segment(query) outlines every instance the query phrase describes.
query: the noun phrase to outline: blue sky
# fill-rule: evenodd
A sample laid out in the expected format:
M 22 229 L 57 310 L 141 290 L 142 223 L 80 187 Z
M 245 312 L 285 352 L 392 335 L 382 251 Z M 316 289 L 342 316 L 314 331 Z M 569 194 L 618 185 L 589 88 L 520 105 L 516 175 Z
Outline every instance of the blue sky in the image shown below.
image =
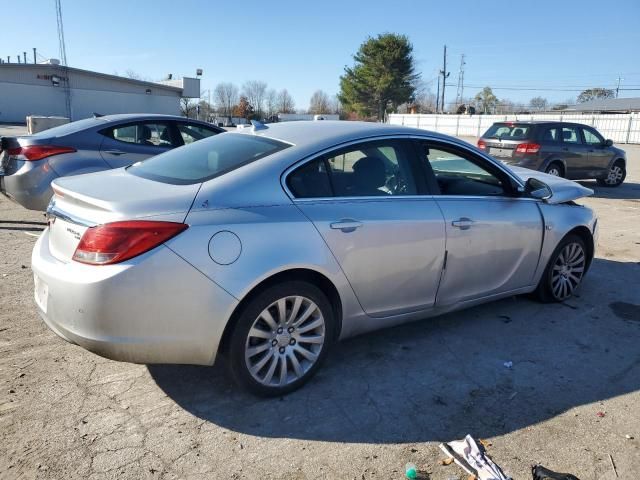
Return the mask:
M 263 80 L 275 89 L 288 88 L 299 108 L 306 108 L 311 94 L 318 88 L 335 95 L 339 87 L 339 77 L 365 37 L 387 32 L 407 34 L 413 44 L 417 68 L 436 91 L 435 77 L 442 64 L 442 48 L 445 43 L 449 48 L 450 83 L 456 83 L 461 54 L 466 53 L 465 96 L 475 95 L 481 86 L 490 85 L 498 97 L 524 102 L 539 94 L 553 102 L 577 96 L 579 88 L 591 86 L 615 87 L 618 75 L 624 78 L 622 88 L 640 88 L 640 0 L 535 2 L 441 1 L 290 1 L 108 0 L 62 0 L 68 63 L 72 66 L 108 73 L 133 71 L 149 79 L 160 79 L 167 74 L 194 76 L 196 68 L 204 69 L 202 90 L 214 87 L 219 81 L 231 81 L 241 86 L 245 80 Z M 45 57 L 59 57 L 54 0 L 0 0 L 0 8 L 12 17 L 0 28 L 0 57 L 25 52 L 31 62 L 33 46 Z M 544 88 L 549 91 L 506 90 L 499 87 Z M 455 98 L 455 86 L 447 89 L 447 102 Z M 640 96 L 640 90 L 621 92 L 620 96 Z

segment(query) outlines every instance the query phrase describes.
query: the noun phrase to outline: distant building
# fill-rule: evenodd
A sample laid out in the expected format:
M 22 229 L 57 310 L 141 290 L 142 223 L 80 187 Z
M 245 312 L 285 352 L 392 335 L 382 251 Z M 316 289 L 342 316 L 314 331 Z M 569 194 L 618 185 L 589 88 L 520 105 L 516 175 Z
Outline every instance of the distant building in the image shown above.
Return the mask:
M 94 112 L 100 114 L 131 113 L 154 113 L 180 115 L 180 98 L 198 98 L 200 93 L 200 80 L 195 78 L 186 78 L 161 82 L 149 82 L 69 67 L 62 67 L 53 60 L 40 64 L 0 63 L 0 122 L 13 123 L 24 123 L 27 115 L 70 117 L 72 121 L 90 117 Z
M 620 98 L 598 99 L 569 106 L 561 111 L 570 112 L 593 113 L 623 113 L 640 112 L 640 97 L 636 97 L 632 98 Z

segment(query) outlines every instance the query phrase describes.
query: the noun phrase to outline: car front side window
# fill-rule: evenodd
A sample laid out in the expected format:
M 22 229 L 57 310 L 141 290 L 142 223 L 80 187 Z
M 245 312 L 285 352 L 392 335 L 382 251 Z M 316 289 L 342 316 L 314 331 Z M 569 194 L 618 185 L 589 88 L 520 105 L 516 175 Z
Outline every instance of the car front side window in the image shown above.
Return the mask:
M 600 145 L 604 143 L 604 139 L 597 134 L 596 132 L 589 129 L 583 128 L 583 133 L 586 144 L 591 145 Z
M 440 195 L 469 196 L 507 196 L 510 192 L 510 186 L 505 176 L 498 173 L 496 168 L 489 165 L 484 165 L 481 161 L 462 151 L 452 147 L 420 143 L 419 148 L 420 160 L 428 171 L 433 172 Z
M 563 143 L 568 144 L 580 144 L 581 142 L 578 127 L 562 127 L 562 139 Z

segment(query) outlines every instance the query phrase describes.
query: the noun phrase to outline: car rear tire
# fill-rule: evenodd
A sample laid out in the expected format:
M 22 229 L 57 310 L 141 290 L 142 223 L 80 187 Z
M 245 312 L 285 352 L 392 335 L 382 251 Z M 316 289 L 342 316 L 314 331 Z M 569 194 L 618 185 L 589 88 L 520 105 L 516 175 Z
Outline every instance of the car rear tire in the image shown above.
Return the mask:
M 609 170 L 606 178 L 597 180 L 598 185 L 606 187 L 617 187 L 621 185 L 624 181 L 626 177 L 626 170 L 624 162 L 618 159 L 612 166 Z
M 335 322 L 333 309 L 326 295 L 315 285 L 301 281 L 288 281 L 268 288 L 252 298 L 239 315 L 230 337 L 228 355 L 228 364 L 233 378 L 242 387 L 260 396 L 280 396 L 291 392 L 301 387 L 315 374 L 326 357 L 334 335 Z
M 563 302 L 573 295 L 581 283 L 587 268 L 589 258 L 585 242 L 579 235 L 569 234 L 560 242 L 552 254 L 542 277 L 535 292 L 538 299 L 544 303 Z
M 558 162 L 551 162 L 553 163 L 549 164 L 545 170 L 545 174 L 546 173 L 550 175 L 561 177 L 564 177 L 564 169 L 562 165 Z

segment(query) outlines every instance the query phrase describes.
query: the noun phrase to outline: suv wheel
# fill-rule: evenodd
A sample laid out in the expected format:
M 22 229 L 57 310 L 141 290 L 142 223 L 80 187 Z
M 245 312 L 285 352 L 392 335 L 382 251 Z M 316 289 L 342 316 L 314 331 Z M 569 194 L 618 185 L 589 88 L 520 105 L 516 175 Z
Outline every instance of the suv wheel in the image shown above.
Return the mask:
M 564 170 L 561 164 L 557 162 L 553 162 L 546 168 L 545 173 L 555 176 L 562 177 L 564 176 Z
M 266 396 L 276 396 L 288 393 L 302 386 L 313 376 L 326 356 L 334 331 L 334 314 L 327 296 L 315 285 L 300 281 L 289 281 L 268 288 L 251 300 L 241 313 L 231 335 L 229 347 L 229 365 L 232 375 L 238 384 L 256 394 Z
M 623 161 L 618 160 L 614 163 L 610 169 L 606 178 L 602 179 L 598 179 L 597 182 L 600 186 L 611 187 L 616 187 L 622 184 L 626 177 L 626 169 Z

